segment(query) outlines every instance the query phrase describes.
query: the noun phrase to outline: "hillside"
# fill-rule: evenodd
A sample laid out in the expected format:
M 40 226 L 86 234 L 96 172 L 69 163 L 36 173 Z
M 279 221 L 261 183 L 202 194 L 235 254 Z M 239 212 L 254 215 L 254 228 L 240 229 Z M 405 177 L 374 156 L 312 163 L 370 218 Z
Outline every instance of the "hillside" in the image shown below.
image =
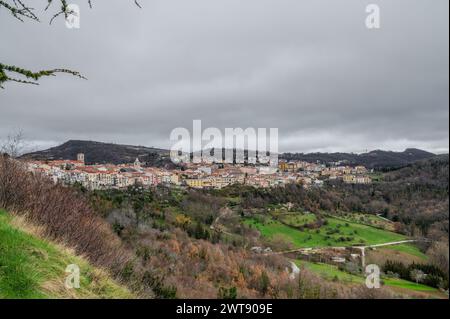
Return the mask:
M 399 179 L 391 182 L 385 179 L 394 174 L 417 176 L 423 171 L 431 177 L 442 174 L 446 165 L 432 165 L 434 159 L 380 175 L 379 181 L 371 185 L 326 184 L 321 188 L 304 189 L 300 184 L 282 188 L 258 189 L 237 185 L 226 189 L 206 191 L 172 188 L 135 188 L 86 191 L 54 184 L 40 175 L 33 176 L 25 172 L 19 162 L 6 157 L 0 157 L 0 206 L 17 212 L 41 228 L 45 238 L 66 243 L 93 265 L 102 268 L 141 297 L 161 298 L 351 298 L 444 297 L 436 289 L 448 289 L 448 268 L 442 258 L 448 250 L 448 197 L 448 188 L 441 184 L 431 185 L 419 179 L 418 185 L 409 185 Z M 55 253 L 37 243 L 17 244 L 9 234 L 11 228 L 28 229 L 16 221 L 1 219 L 0 235 L 0 288 L 11 299 L 16 291 L 26 291 L 17 298 L 66 297 L 67 290 L 59 290 L 65 267 L 78 257 L 62 248 Z M 345 264 L 335 265 L 332 260 L 328 248 L 391 242 L 414 236 L 428 237 L 434 246 L 406 245 L 366 253 L 382 267 L 397 267 L 383 278 L 385 285 L 378 291 L 369 291 L 357 282 L 364 274 L 357 258 L 351 256 L 352 250 L 344 252 Z M 320 247 L 318 259 L 305 260 L 311 264 L 302 271 L 302 285 L 288 271 L 292 260 L 306 259 L 300 255 L 260 254 L 251 247 L 280 252 L 300 247 Z M 438 274 L 427 281 L 414 285 L 408 261 L 427 262 L 422 268 L 426 274 Z M 86 292 L 76 291 L 78 297 L 104 297 L 109 289 L 92 287 L 92 271 L 81 280 L 87 282 Z M 388 262 L 393 256 L 402 263 L 391 266 Z M 45 269 L 31 277 L 28 269 Z M 329 270 L 324 276 L 322 271 L 326 262 Z M 347 283 L 350 276 L 358 280 Z
M 442 186 L 448 189 L 449 171 L 449 154 L 439 155 L 430 159 L 418 161 L 400 169 L 385 174 L 385 181 L 407 183 L 424 183 Z
M 72 251 L 60 245 L 55 244 L 39 237 L 39 229 L 24 222 L 23 218 L 13 217 L 0 209 L 0 298 L 24 298 L 28 299 L 43 298 L 132 298 L 133 294 L 112 280 L 106 272 L 89 264 L 86 260 L 78 256 L 74 255 Z M 69 264 L 76 264 L 81 268 L 80 289 L 67 289 L 64 284 L 66 276 L 65 269 Z
M 317 162 L 326 163 L 342 161 L 347 164 L 354 165 L 363 165 L 371 169 L 392 169 L 405 166 L 414 162 L 435 157 L 436 155 L 432 153 L 417 149 L 406 149 L 405 151 L 399 152 L 376 150 L 366 153 L 359 154 L 349 153 L 312 153 L 308 154 L 300 153 L 285 153 L 281 155 L 281 158 L 288 160 L 301 160 L 311 162 Z
M 168 151 L 160 149 L 141 146 L 136 146 L 115 144 L 90 141 L 71 140 L 63 144 L 49 149 L 26 154 L 21 157 L 23 158 L 37 160 L 55 160 L 62 159 L 71 160 L 76 159 L 77 153 L 85 153 L 86 164 L 100 164 L 109 163 L 118 164 L 134 162 L 136 158 L 150 166 L 163 166 L 172 163 L 167 159 Z

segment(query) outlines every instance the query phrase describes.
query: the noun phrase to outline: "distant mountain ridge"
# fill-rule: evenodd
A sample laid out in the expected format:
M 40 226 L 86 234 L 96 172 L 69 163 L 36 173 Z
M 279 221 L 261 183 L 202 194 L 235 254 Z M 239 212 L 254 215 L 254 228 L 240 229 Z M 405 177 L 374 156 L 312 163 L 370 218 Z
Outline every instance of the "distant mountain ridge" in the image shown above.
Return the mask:
M 140 146 L 124 145 L 92 141 L 70 140 L 62 145 L 45 150 L 29 153 L 21 157 L 26 159 L 41 160 L 76 159 L 77 153 L 84 153 L 87 164 L 103 164 L 110 163 L 115 164 L 132 163 L 137 158 L 142 162 L 149 166 L 167 167 L 173 165 L 169 157 L 169 151 L 163 149 Z M 289 160 L 300 160 L 310 162 L 328 163 L 341 161 L 343 164 L 354 165 L 363 165 L 369 168 L 378 169 L 382 170 L 399 168 L 418 161 L 435 157 L 437 156 L 432 153 L 418 149 L 409 148 L 402 152 L 398 152 L 378 150 L 360 154 L 348 153 L 285 153 L 280 155 L 280 159 Z
M 315 162 L 328 163 L 341 161 L 343 164 L 354 165 L 363 165 L 371 169 L 393 169 L 402 167 L 418 161 L 435 157 L 437 155 L 423 150 L 413 148 L 409 148 L 404 151 L 400 152 L 377 150 L 371 151 L 367 153 L 358 154 L 352 153 L 310 153 L 306 154 L 302 153 L 284 153 L 279 157 L 286 160 L 301 160 L 309 162 Z
M 132 163 L 138 158 L 141 162 L 146 163 L 150 166 L 163 166 L 170 161 L 168 151 L 161 149 L 149 147 L 117 144 L 92 141 L 70 140 L 64 144 L 44 150 L 25 154 L 20 158 L 36 160 L 75 160 L 78 153 L 84 153 L 86 164 L 107 164 L 105 163 L 117 164 Z

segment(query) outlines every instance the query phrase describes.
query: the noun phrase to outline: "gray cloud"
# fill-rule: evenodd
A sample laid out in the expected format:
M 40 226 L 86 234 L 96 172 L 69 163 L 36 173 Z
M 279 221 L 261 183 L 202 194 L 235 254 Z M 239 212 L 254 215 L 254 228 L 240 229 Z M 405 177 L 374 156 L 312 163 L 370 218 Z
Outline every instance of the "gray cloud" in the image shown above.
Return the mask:
M 437 152 L 448 152 L 449 139 L 448 48 L 448 0 L 382 0 L 372 1 L 350 0 L 339 1 L 295 0 L 146 0 L 141 11 L 126 1 L 94 1 L 94 8 L 90 11 L 85 2 L 80 0 L 81 12 L 81 30 L 65 29 L 63 20 L 57 20 L 51 27 L 46 23 L 19 23 L 0 9 L 0 30 L 9 30 L 2 33 L 0 62 L 32 68 L 51 68 L 61 66 L 78 70 L 90 79 L 85 81 L 62 75 L 44 80 L 39 87 L 10 84 L 0 94 L 0 136 L 21 127 L 29 139 L 37 145 L 47 146 L 71 139 L 87 139 L 166 147 L 170 145 L 169 136 L 171 129 L 181 126 L 191 128 L 193 119 L 202 119 L 204 127 L 279 127 L 281 151 L 361 151 L 379 148 L 401 150 L 407 147 L 418 147 Z M 381 30 L 367 30 L 364 24 L 366 4 L 374 2 L 381 7 Z

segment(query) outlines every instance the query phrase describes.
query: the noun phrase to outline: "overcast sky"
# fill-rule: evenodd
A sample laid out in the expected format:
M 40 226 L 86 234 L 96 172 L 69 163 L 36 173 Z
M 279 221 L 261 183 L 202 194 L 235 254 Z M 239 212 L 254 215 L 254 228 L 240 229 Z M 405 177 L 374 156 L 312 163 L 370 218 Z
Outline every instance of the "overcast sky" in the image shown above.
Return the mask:
M 201 119 L 204 127 L 216 127 L 222 130 L 226 127 L 278 127 L 281 151 L 346 151 L 359 152 L 376 149 L 402 150 L 411 146 L 440 153 L 449 151 L 449 85 L 448 0 L 340 0 L 141 0 L 142 9 L 136 8 L 131 0 L 93 0 L 94 8 L 90 10 L 84 1 L 73 1 L 81 7 L 81 29 L 66 29 L 62 17 L 49 26 L 48 21 L 59 6 L 54 6 L 41 23 L 20 23 L 0 8 L 0 62 L 34 69 L 62 67 L 78 70 L 88 77 L 87 82 L 64 74 L 42 80 L 40 87 L 6 83 L 6 90 L 0 90 L 0 138 L 20 128 L 36 148 L 52 146 L 70 139 L 84 139 L 162 147 L 170 147 L 169 135 L 172 129 L 182 126 L 192 130 L 192 120 Z M 368 30 L 365 25 L 365 6 L 370 3 L 379 4 L 381 11 L 381 28 Z M 27 0 L 37 9 L 44 8 L 46 1 Z

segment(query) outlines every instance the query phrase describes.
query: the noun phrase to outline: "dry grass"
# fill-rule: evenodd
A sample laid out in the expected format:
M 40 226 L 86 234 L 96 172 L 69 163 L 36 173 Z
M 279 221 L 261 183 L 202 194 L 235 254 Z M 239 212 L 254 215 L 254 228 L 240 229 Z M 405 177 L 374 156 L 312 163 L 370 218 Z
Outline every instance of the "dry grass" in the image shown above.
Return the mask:
M 72 247 L 77 255 L 84 256 L 96 265 L 110 269 L 120 274 L 122 266 L 131 259 L 131 254 L 123 247 L 119 238 L 113 233 L 108 224 L 104 221 L 93 211 L 88 202 L 83 196 L 72 189 L 54 183 L 43 176 L 32 174 L 26 171 L 21 162 L 4 157 L 0 157 L 0 206 L 15 212 L 16 223 L 24 223 L 24 228 L 28 227 L 30 232 L 34 232 L 40 237 L 49 239 L 66 247 Z M 23 215 L 22 219 L 17 218 Z
M 42 228 L 31 223 L 23 216 L 16 216 L 0 211 L 0 265 L 0 298 L 114 298 L 132 298 L 136 296 L 113 280 L 111 276 L 106 270 L 94 267 L 85 258 L 75 255 L 73 250 L 62 244 L 55 244 L 47 239 Z M 80 269 L 80 289 L 66 289 L 65 282 L 67 277 L 66 266 L 76 264 Z

